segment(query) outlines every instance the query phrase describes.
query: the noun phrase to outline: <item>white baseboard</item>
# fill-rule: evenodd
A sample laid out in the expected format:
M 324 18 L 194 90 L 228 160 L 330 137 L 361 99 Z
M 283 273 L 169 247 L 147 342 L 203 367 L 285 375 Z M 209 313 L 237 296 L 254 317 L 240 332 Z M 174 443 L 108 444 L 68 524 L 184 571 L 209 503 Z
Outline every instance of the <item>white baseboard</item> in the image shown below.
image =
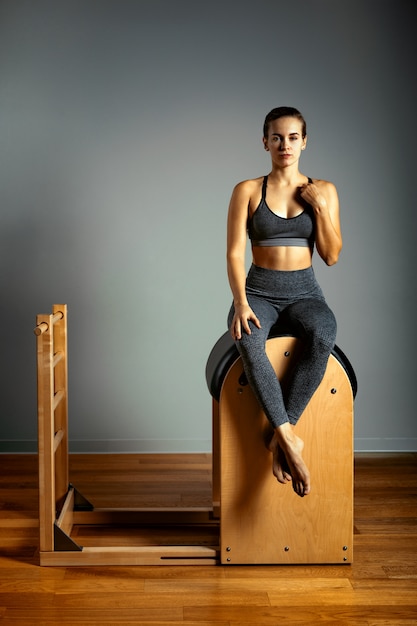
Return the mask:
M 212 445 L 211 440 L 197 440 L 193 439 L 187 440 L 137 439 L 131 440 L 76 440 L 70 441 L 69 448 L 71 453 L 195 453 L 200 452 L 207 453 L 211 453 L 212 449 Z
M 211 440 L 198 440 L 194 439 L 186 440 L 140 439 L 130 440 L 72 440 L 69 445 L 70 453 L 199 453 L 209 453 L 213 450 Z M 417 438 L 355 438 L 354 446 L 355 452 L 417 452 Z M 37 453 L 37 440 L 0 440 L 0 453 Z
M 189 440 L 135 439 L 129 440 L 71 440 L 69 444 L 69 452 L 72 453 L 201 453 L 211 453 L 212 449 L 212 444 L 211 440 L 201 440 L 191 439 Z M 36 440 L 0 440 L 0 453 L 37 453 L 38 448 Z
M 355 438 L 354 445 L 355 452 L 417 452 L 417 438 Z

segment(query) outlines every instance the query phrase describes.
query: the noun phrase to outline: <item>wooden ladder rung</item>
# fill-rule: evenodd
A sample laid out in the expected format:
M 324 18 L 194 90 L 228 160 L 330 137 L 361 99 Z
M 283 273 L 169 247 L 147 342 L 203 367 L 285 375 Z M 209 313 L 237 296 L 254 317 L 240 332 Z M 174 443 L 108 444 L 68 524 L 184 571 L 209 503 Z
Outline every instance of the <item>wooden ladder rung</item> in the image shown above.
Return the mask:
M 42 322 L 36 326 L 34 330 L 34 332 L 37 337 L 48 331 L 49 327 L 49 326 L 46 322 Z
M 61 351 L 54 353 L 53 366 L 53 367 L 57 367 L 56 366 L 62 359 L 64 355 L 62 351 Z
M 34 332 L 36 336 L 40 336 L 41 335 L 49 330 L 49 324 L 46 322 L 42 322 L 36 326 L 34 330 Z M 50 321 L 52 325 L 53 325 L 64 318 L 64 314 L 61 310 L 56 312 L 50 316 Z
M 54 453 L 55 453 L 59 446 L 65 434 L 65 430 L 61 429 L 57 431 L 54 436 Z
M 59 404 L 63 399 L 65 396 L 65 394 L 63 390 L 60 390 L 55 393 L 54 398 L 53 409 L 56 410 L 56 409 Z
M 64 318 L 64 314 L 62 311 L 58 311 L 52 314 L 52 323 L 54 324 Z

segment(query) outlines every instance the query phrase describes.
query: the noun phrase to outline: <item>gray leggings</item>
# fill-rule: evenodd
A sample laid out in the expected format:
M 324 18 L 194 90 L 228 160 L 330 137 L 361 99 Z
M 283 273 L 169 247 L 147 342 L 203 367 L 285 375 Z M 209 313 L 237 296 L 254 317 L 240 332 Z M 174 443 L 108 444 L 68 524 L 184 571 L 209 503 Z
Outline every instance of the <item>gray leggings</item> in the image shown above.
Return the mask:
M 251 335 L 243 331 L 242 336 L 236 343 L 248 381 L 255 395 L 271 424 L 275 428 L 287 422 L 295 425 L 321 381 L 325 372 L 329 356 L 335 344 L 336 332 L 336 321 L 334 315 L 326 303 L 321 289 L 316 280 L 312 266 L 306 270 L 286 271 L 271 270 L 252 265 L 246 279 L 246 291 L 249 304 L 261 323 L 261 330 L 250 321 Z M 265 344 L 271 329 L 279 319 L 284 319 L 286 325 L 303 341 L 303 351 L 291 376 L 285 398 L 280 384 L 265 351 Z M 233 304 L 228 317 L 229 329 L 235 312 Z

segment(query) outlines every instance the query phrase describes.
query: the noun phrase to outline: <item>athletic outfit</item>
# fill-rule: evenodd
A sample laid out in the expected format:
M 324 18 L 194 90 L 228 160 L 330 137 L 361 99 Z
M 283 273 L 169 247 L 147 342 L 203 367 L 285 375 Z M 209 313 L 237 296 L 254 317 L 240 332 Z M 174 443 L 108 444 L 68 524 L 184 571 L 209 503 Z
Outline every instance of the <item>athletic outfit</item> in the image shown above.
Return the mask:
M 295 425 L 321 381 L 325 372 L 329 356 L 335 344 L 336 332 L 336 321 L 315 278 L 313 268 L 291 271 L 270 270 L 252 264 L 246 280 L 246 292 L 249 305 L 261 323 L 260 330 L 249 320 L 251 335 L 243 331 L 242 336 L 236 343 L 248 381 L 263 410 L 274 428 L 288 422 Z M 253 246 L 297 246 L 313 248 L 315 226 L 313 210 L 309 205 L 303 212 L 292 218 L 282 218 L 271 211 L 266 202 L 267 177 L 265 175 L 262 188 L 262 198 L 252 217 L 248 218 L 248 233 Z M 284 319 L 286 324 L 303 343 L 303 351 L 293 372 L 285 398 L 280 384 L 265 351 L 265 344 L 272 327 L 276 324 L 279 318 Z M 230 329 L 234 314 L 233 303 L 227 320 Z
M 261 202 L 252 217 L 248 217 L 248 233 L 253 246 L 288 246 L 309 247 L 312 251 L 314 244 L 314 217 L 312 209 L 309 204 L 304 211 L 295 217 L 291 218 L 283 218 L 277 215 L 270 210 L 266 202 L 266 193 L 268 176 L 265 176 L 263 181 Z M 308 178 L 309 183 L 313 182 L 311 178 Z

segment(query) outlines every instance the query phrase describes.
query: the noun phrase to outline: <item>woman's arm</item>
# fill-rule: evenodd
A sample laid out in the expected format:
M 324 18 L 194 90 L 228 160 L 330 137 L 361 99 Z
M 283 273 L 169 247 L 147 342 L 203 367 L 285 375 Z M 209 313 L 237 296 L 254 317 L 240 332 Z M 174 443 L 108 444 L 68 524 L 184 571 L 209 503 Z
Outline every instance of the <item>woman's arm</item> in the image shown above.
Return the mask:
M 250 335 L 249 319 L 257 326 L 261 327 L 259 321 L 250 307 L 247 300 L 245 286 L 246 280 L 245 256 L 247 241 L 247 222 L 250 197 L 255 181 L 245 181 L 238 184 L 233 191 L 229 207 L 227 226 L 227 270 L 229 282 L 233 297 L 235 312 L 231 328 L 231 333 L 234 339 L 241 339 L 242 329 Z
M 316 231 L 316 247 L 319 254 L 326 264 L 330 266 L 337 262 L 342 248 L 342 239 L 340 221 L 338 194 L 336 188 L 332 183 L 325 181 L 316 181 L 315 183 L 305 185 L 301 192 L 302 197 L 312 206 L 315 215 Z

